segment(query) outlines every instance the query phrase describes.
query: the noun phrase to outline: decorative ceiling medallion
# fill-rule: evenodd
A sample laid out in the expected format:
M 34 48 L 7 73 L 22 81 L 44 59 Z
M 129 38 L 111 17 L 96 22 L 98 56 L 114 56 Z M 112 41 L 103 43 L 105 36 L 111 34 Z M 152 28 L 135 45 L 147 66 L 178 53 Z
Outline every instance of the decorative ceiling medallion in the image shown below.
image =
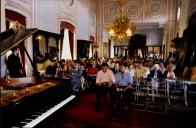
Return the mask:
M 155 0 L 157 1 L 153 0 L 149 0 L 146 5 L 148 6 L 146 6 L 147 8 L 146 9 L 147 15 L 152 16 L 160 16 L 165 14 L 166 10 L 166 6 L 163 0 Z
M 127 13 L 129 16 L 133 18 L 140 17 L 142 13 L 142 5 L 140 1 L 131 1 L 128 3 L 127 10 L 128 10 Z
M 118 14 L 118 4 L 116 3 L 106 2 L 108 3 L 104 3 L 104 23 L 108 23 L 112 21 L 112 18 Z
M 116 16 L 118 12 L 118 8 L 115 6 L 113 6 L 111 7 L 106 10 L 106 14 L 108 17 L 112 17 Z

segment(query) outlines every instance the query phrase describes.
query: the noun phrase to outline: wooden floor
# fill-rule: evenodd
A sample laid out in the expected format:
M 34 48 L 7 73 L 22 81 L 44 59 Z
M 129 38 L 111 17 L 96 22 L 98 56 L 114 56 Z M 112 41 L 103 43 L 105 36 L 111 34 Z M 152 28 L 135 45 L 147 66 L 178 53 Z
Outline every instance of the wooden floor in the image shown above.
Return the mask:
M 86 92 L 81 95 L 81 97 L 78 102 L 77 102 L 66 108 L 65 108 L 44 122 L 40 127 L 43 128 L 195 128 L 196 126 L 196 115 L 192 113 L 182 112 L 162 113 L 158 113 L 142 111 L 133 109 L 133 108 L 127 111 L 125 111 L 119 108 L 119 109 L 112 110 L 111 108 L 107 102 L 104 102 L 100 110 L 98 111 L 97 112 L 94 108 L 95 98 L 95 93 L 93 92 Z

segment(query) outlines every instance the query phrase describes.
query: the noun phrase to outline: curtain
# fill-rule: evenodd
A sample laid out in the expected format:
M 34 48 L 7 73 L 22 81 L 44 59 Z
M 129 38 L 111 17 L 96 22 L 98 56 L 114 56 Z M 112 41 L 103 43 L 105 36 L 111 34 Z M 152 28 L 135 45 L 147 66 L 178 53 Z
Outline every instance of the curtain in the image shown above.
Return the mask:
M 90 43 L 89 56 L 90 59 L 92 56 L 92 44 Z
M 70 47 L 69 34 L 69 30 L 68 29 L 64 29 L 64 34 L 63 43 L 62 52 L 61 59 L 72 59 Z
M 110 47 L 110 58 L 114 58 L 114 44 L 113 40 L 111 40 Z
M 73 54 L 74 44 L 74 33 L 70 30 L 68 31 L 69 35 L 69 41 L 70 45 L 71 55 L 73 58 Z

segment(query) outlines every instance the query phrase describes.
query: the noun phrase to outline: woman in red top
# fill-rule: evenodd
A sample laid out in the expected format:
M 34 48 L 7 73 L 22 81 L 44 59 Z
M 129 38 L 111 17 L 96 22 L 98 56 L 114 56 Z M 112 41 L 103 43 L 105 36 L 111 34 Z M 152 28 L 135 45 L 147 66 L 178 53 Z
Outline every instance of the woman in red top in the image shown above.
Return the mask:
M 87 77 L 87 79 L 89 87 L 94 88 L 96 83 L 96 76 L 98 72 L 98 68 L 96 66 L 96 62 L 94 61 L 93 60 L 90 67 L 86 69 Z

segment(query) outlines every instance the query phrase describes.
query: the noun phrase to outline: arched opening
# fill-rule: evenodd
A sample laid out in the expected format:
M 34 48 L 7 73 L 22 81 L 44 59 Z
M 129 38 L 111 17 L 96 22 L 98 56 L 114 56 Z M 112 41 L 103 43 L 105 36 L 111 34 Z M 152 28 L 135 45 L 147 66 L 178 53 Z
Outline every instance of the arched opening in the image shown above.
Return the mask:
M 60 47 L 60 59 L 73 59 L 74 57 L 74 46 L 75 48 L 74 44 L 75 40 L 74 38 L 75 26 L 67 22 L 63 21 L 61 21 L 60 24 L 60 30 L 61 40 L 60 44 L 61 42 Z M 65 54 L 64 50 L 65 51 L 67 52 Z M 65 50 L 66 48 L 68 50 Z
M 142 56 L 143 58 L 147 57 L 146 40 L 146 35 L 136 34 L 135 34 L 130 38 L 129 47 L 129 56 L 132 57 Z

